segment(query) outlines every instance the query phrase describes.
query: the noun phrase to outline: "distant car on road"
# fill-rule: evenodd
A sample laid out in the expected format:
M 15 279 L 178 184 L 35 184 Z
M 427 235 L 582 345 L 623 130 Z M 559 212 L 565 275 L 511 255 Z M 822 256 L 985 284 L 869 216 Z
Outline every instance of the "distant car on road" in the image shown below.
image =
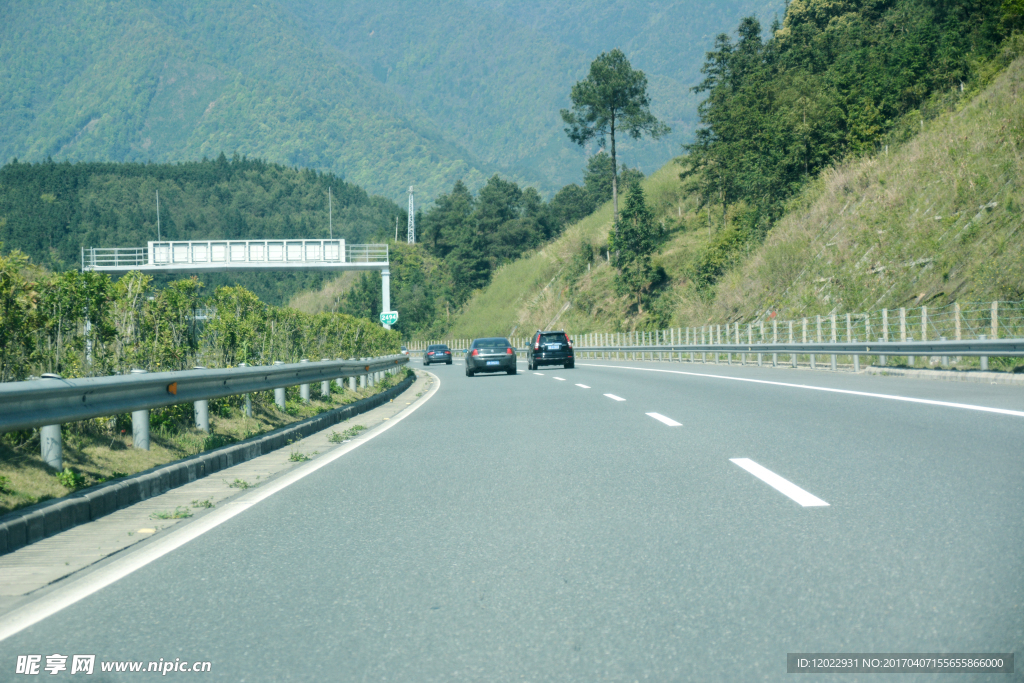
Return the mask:
M 505 338 L 481 338 L 473 340 L 466 354 L 466 377 L 472 377 L 479 372 L 499 372 L 503 371 L 510 375 L 517 375 L 516 356 L 515 350 L 509 340 Z
M 527 359 L 528 369 L 535 370 L 544 365 L 561 365 L 570 370 L 574 367 L 574 355 L 571 341 L 564 331 L 537 331 L 527 349 Z
M 444 363 L 448 365 L 452 365 L 452 353 L 448 346 L 444 344 L 435 344 L 428 346 L 423 355 L 423 363 L 426 367 L 433 363 Z
M 403 355 L 409 356 L 409 352 L 407 348 L 408 347 L 402 346 L 400 348 L 400 353 Z

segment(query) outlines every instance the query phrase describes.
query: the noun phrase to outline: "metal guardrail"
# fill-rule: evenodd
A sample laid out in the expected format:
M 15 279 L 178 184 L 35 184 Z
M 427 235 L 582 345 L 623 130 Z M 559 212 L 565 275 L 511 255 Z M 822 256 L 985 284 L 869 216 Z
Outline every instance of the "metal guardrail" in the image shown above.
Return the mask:
M 575 352 L 617 352 L 621 353 L 642 352 L 729 353 L 738 354 L 749 353 L 773 354 L 866 356 L 948 356 L 1015 357 L 1024 356 L 1024 339 L 900 342 L 774 343 L 752 344 L 649 345 L 637 346 L 628 345 L 612 346 L 574 346 Z
M 75 379 L 43 379 L 0 384 L 0 432 L 56 425 L 103 416 L 123 414 L 180 404 L 331 380 L 387 370 L 409 362 L 409 357 L 401 354 L 366 360 L 325 361 L 224 369 L 208 369 Z

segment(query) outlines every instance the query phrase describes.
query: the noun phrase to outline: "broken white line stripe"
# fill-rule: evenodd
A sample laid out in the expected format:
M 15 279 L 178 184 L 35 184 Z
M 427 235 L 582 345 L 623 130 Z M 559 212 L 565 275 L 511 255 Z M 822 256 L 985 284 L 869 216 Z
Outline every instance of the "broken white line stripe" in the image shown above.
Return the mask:
M 747 458 L 735 458 L 729 460 L 744 469 L 804 507 L 815 506 L 829 506 L 829 504 L 753 461 Z
M 567 381 L 564 378 L 558 377 L 557 376 L 553 379 L 560 381 Z
M 603 395 L 605 396 L 612 399 L 616 401 L 625 401 L 626 399 L 620 397 L 613 394 L 607 393 Z
M 589 386 L 577 383 L 576 386 L 586 389 L 592 388 Z
M 647 415 L 669 426 L 681 426 L 681 423 L 678 422 L 658 413 L 654 412 L 648 412 Z

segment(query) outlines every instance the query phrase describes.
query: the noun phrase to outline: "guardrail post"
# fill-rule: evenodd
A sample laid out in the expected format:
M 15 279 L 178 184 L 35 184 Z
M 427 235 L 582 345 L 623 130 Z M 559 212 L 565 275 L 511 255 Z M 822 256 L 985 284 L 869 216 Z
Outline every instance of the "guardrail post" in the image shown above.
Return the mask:
M 772 318 L 772 336 L 773 338 L 772 343 L 777 345 L 778 341 L 778 322 L 776 318 Z M 778 367 L 778 353 L 772 353 L 773 358 L 772 363 L 773 367 Z
M 959 302 L 954 303 L 955 333 L 955 338 L 958 342 L 962 340 L 961 317 L 961 311 Z M 962 361 L 962 356 L 957 356 L 954 361 L 958 363 Z
M 194 401 L 194 411 L 196 428 L 206 432 L 210 432 L 209 421 L 209 401 L 205 399 Z M 194 369 L 206 369 L 206 366 L 194 366 Z
M 794 342 L 794 321 L 790 320 L 789 323 L 789 343 L 791 346 Z M 797 368 L 798 360 L 798 356 L 794 353 L 790 353 L 791 361 L 793 369 Z
M 887 363 L 887 356 L 880 354 L 878 357 L 879 361 L 879 365 L 884 367 Z M 881 337 L 877 339 L 879 343 L 885 343 L 885 338 Z
M 836 314 L 832 313 L 830 317 L 831 329 L 831 343 L 837 343 L 837 337 Z M 831 367 L 832 371 L 837 371 L 837 354 L 831 354 Z
M 705 330 L 706 326 L 701 326 L 701 345 L 706 345 L 706 340 L 705 342 L 706 337 Z M 702 363 L 707 364 L 707 351 L 702 352 Z M 708 330 L 708 335 L 710 335 L 710 330 Z
M 722 325 L 718 324 L 712 328 L 712 335 L 713 343 L 721 344 L 721 326 Z M 715 361 L 715 365 L 719 364 L 720 355 L 718 351 L 715 351 L 714 353 Z
M 980 356 L 980 367 L 983 372 L 988 370 L 988 356 Z M 985 340 L 987 337 L 987 335 L 979 335 L 979 340 Z
M 40 428 L 41 457 L 46 465 L 59 472 L 63 470 L 62 455 L 62 446 L 61 425 L 47 425 Z M 41 376 L 42 379 L 64 379 L 58 374 L 50 373 L 46 373 Z
M 908 353 L 907 360 L 907 365 L 912 368 L 915 367 L 916 359 L 915 355 L 909 355 Z M 914 342 L 913 335 L 908 335 L 905 341 Z
M 306 384 L 300 384 L 300 396 L 303 403 L 310 403 L 310 386 L 307 382 Z M 309 359 L 300 359 L 299 363 L 309 363 Z
M 821 320 L 821 316 L 816 314 L 816 339 L 817 343 L 821 343 L 822 339 Z M 816 368 L 816 354 L 812 354 L 810 357 L 811 368 L 814 369 Z
M 941 363 L 943 367 L 948 367 L 949 363 L 949 356 L 945 355 L 941 357 Z M 944 336 L 940 336 L 940 341 L 945 341 L 948 339 Z
M 279 387 L 274 390 L 275 402 L 279 409 L 285 410 L 286 406 L 286 387 Z M 274 361 L 273 365 L 283 365 L 283 361 Z
M 853 356 L 854 373 L 860 373 L 860 355 L 855 353 Z M 852 342 L 856 342 L 856 338 L 852 338 Z
M 248 393 L 244 394 L 245 406 L 245 417 L 250 418 L 252 417 L 252 404 L 251 395 Z M 237 365 L 241 368 L 249 367 L 247 363 L 242 362 Z
M 325 380 L 321 382 L 321 398 L 329 398 L 330 394 L 330 388 L 331 380 Z M 322 361 L 327 362 L 331 360 L 325 357 Z
M 364 373 L 359 375 L 359 389 L 365 389 L 367 385 L 367 375 L 364 371 Z M 359 361 L 364 361 L 366 358 L 360 358 Z
M 132 427 L 133 447 L 139 449 L 150 451 L 150 423 L 149 419 L 150 413 L 148 409 L 132 411 Z M 144 369 L 132 369 L 130 374 L 134 375 L 141 374 L 147 374 L 148 371 Z

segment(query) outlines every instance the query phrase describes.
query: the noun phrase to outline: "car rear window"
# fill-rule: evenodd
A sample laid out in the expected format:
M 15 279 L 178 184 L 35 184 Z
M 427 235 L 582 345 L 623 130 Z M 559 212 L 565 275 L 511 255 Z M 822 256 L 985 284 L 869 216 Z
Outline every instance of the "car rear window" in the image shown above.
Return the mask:
M 511 347 L 511 343 L 505 338 L 483 338 L 475 341 L 473 345 L 474 348 L 501 348 L 502 350 Z
M 541 334 L 539 342 L 543 344 L 552 343 L 567 343 L 566 335 L 563 333 L 550 333 L 546 334 Z
M 443 351 L 448 350 L 448 347 L 445 345 L 429 345 L 427 349 L 429 351 Z

